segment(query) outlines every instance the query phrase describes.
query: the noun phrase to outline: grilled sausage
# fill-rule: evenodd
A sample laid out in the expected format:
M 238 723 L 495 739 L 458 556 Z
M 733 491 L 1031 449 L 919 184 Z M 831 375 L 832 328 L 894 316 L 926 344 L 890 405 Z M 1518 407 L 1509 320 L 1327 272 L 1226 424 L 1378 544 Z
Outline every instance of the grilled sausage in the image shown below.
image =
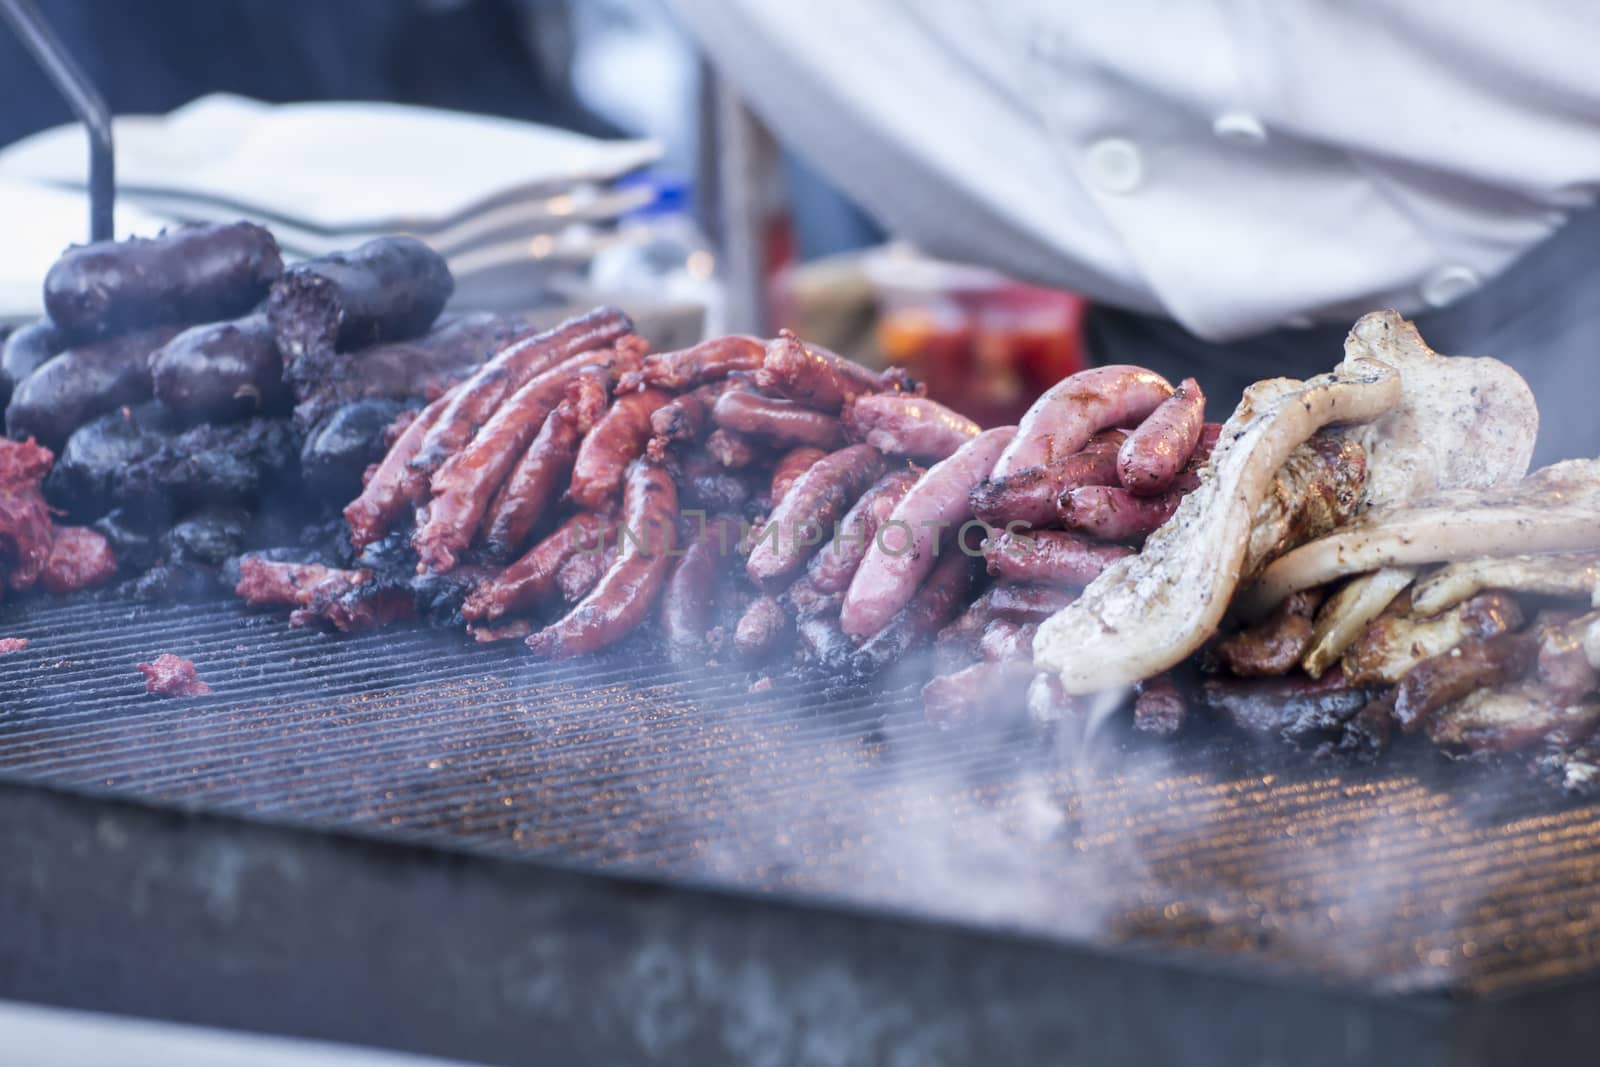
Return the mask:
M 536 654 L 547 656 L 570 656 L 595 652 L 626 636 L 650 613 L 675 558 L 669 554 L 678 507 L 676 488 L 665 467 L 646 460 L 637 460 L 627 474 L 619 557 L 596 588 L 564 617 L 528 637 L 525 645 Z
M 760 538 L 752 548 L 746 566 L 747 574 L 759 584 L 771 583 L 802 565 L 827 532 L 883 472 L 884 458 L 874 447 L 865 445 L 848 446 L 817 461 L 798 477 L 787 493 L 778 499 Z
M 762 365 L 766 347 L 756 338 L 738 335 L 730 335 L 707 340 L 688 349 L 645 356 L 639 370 L 623 375 L 618 384 L 618 392 L 630 392 L 649 387 L 673 391 L 681 391 L 724 378 L 731 373 L 757 371 Z
M 614 541 L 613 522 L 606 517 L 580 512 L 568 520 L 503 572 L 485 581 L 467 597 L 462 607 L 463 618 L 473 622 L 492 622 L 512 613 L 532 609 L 553 596 L 560 567 L 573 555 L 583 552 L 599 555 Z
M 1165 492 L 1186 464 L 1199 441 L 1204 420 L 1205 397 L 1194 378 L 1187 379 L 1129 434 L 1118 453 L 1118 473 L 1123 486 L 1136 494 L 1148 496 Z
M 802 344 L 792 331 L 783 330 L 778 337 L 767 344 L 761 367 L 756 376 L 757 385 L 763 390 L 776 393 L 792 401 L 823 412 L 838 414 L 848 401 L 860 396 L 885 390 L 890 384 L 887 378 L 821 347 Z
M 668 460 L 686 503 L 710 512 L 740 513 L 758 497 L 761 491 L 753 472 L 747 470 L 729 471 L 705 449 L 693 449 L 680 456 L 669 455 Z
M 875 673 L 901 660 L 912 646 L 937 634 L 961 609 L 968 599 L 980 569 L 974 560 L 958 552 L 950 552 L 943 556 L 903 609 L 898 612 L 879 630 L 862 643 L 853 662 L 856 672 L 863 675 Z
M 428 475 L 469 442 L 479 427 L 485 424 L 502 402 L 534 377 L 576 355 L 613 345 L 632 331 L 632 322 L 621 312 L 613 308 L 601 308 L 568 320 L 551 330 L 514 343 L 499 352 L 454 390 L 450 400 L 437 402 L 439 408 L 426 437 L 410 464 Z
M 237 222 L 228 224 L 188 226 L 167 230 L 157 237 L 98 242 L 68 249 L 51 267 L 44 281 L 44 302 L 48 315 L 68 340 L 80 342 L 155 325 L 205 322 L 238 317 L 259 303 L 284 267 L 272 233 L 253 223 Z
M 724 468 L 737 469 L 748 467 L 756 461 L 758 451 L 754 443 L 748 437 L 723 429 L 713 431 L 707 438 L 704 445 L 705 451 L 710 455 Z
M 921 475 L 920 468 L 892 470 L 859 497 L 836 527 L 835 534 L 812 559 L 807 575 L 813 586 L 821 593 L 842 593 L 846 590 L 882 523 L 888 519 L 895 507 Z
M 290 395 L 283 379 L 283 366 L 274 331 L 263 314 L 255 314 L 236 320 L 191 327 L 170 340 L 151 357 L 153 393 L 166 409 L 194 421 L 222 421 L 262 413 L 287 412 Z
M 532 378 L 505 401 L 465 448 L 442 464 L 430 478 L 431 500 L 426 521 L 420 524 L 412 540 L 418 554 L 418 573 L 445 572 L 454 567 L 458 553 L 469 545 L 495 493 L 513 467 L 527 451 L 549 415 L 585 368 L 598 368 L 597 374 L 609 374 L 609 353 L 580 353 Z M 588 499 L 573 496 L 582 507 Z
M 615 563 L 620 553 L 620 546 L 614 541 L 600 553 L 579 552 L 566 559 L 557 571 L 555 585 L 561 600 L 568 604 L 576 604 L 592 590 L 603 576 Z
M 829 450 L 838 448 L 843 442 L 843 431 L 837 417 L 785 400 L 766 397 L 758 393 L 740 390 L 728 390 L 718 397 L 712 409 L 712 418 L 718 427 L 785 447 L 808 446 Z
M 4 346 L 0 350 L 0 406 L 6 404 L 22 381 L 64 348 L 64 341 L 56 327 L 47 319 L 40 319 L 17 329 L 4 338 Z
M 992 662 L 1013 660 L 1031 663 L 1033 638 L 1038 628 L 1038 623 L 1019 622 L 1003 617 L 995 617 L 984 627 L 978 642 L 977 650 L 982 659 Z
M 1123 431 L 1114 429 L 1098 432 L 1081 451 L 1048 464 L 1017 470 L 1006 476 L 985 479 L 972 491 L 971 502 L 974 515 L 996 528 L 1020 523 L 1029 528 L 1045 528 L 1057 522 L 1057 502 L 1062 493 L 1081 486 L 1117 484 L 1117 455 L 1126 435 Z
M 768 497 L 774 508 L 780 503 L 794 482 L 817 462 L 828 454 L 825 450 L 808 446 L 801 446 L 790 450 L 780 457 L 773 469 Z
M 1011 443 L 1017 428 L 1004 427 L 986 431 L 930 470 L 908 491 L 878 532 L 852 580 L 841 609 L 841 624 L 846 634 L 861 640 L 883 628 L 894 614 L 910 600 L 921 581 L 936 565 L 941 528 L 960 523 L 970 515 L 969 494 L 974 485 L 988 475 L 997 457 Z M 899 539 L 887 537 L 897 527 Z
M 456 393 L 452 388 L 409 423 L 365 482 L 360 495 L 343 509 L 353 547 L 359 552 L 383 537 L 407 507 L 421 501 L 427 489 L 427 474 L 412 465 L 426 438 Z
M 288 376 L 295 381 L 314 381 L 333 352 L 416 337 L 428 331 L 454 290 L 454 282 L 444 258 L 416 238 L 399 236 L 374 239 L 346 252 L 340 252 L 289 266 L 271 287 L 266 310 L 282 351 Z
M 6 432 L 13 437 L 33 436 L 48 447 L 59 448 L 75 429 L 99 415 L 149 399 L 152 388 L 150 365 L 152 355 L 177 334 L 179 326 L 164 325 L 112 337 L 63 351 L 40 366 L 18 386 L 6 411 Z
M 661 441 L 663 448 L 668 442 L 697 440 L 703 433 L 709 418 L 709 407 L 720 390 L 720 383 L 703 386 L 677 396 L 651 414 L 650 423 L 653 441 Z
M 1097 431 L 1111 427 L 1135 425 L 1147 418 L 1173 391 L 1169 383 L 1153 372 L 1133 366 L 1115 365 L 1090 369 L 1070 376 L 1046 391 L 1023 416 L 1013 442 L 995 464 L 993 477 L 999 478 L 1079 452 Z
M 704 650 L 715 603 L 718 579 L 725 569 L 725 562 L 736 550 L 739 537 L 739 521 L 729 516 L 718 516 L 708 521 L 704 528 L 685 538 L 687 546 L 673 568 L 662 595 L 661 610 L 661 629 L 669 650 L 678 656 Z
M 322 564 L 272 560 L 248 554 L 239 560 L 239 578 L 234 589 L 236 595 L 252 606 L 292 606 L 301 603 L 301 593 L 328 578 L 333 569 Z
M 651 387 L 641 391 L 617 397 L 606 414 L 597 422 L 580 447 L 573 467 L 569 495 L 578 506 L 598 511 L 609 511 L 615 509 L 617 492 L 622 486 L 630 463 L 642 455 L 650 436 L 650 416 L 672 399 L 668 393 Z
M 1137 496 L 1125 488 L 1108 486 L 1085 486 L 1065 492 L 1058 502 L 1058 515 L 1062 525 L 1070 529 L 1080 530 L 1101 540 L 1117 542 L 1139 542 L 1165 523 L 1177 509 L 1188 489 L 1171 489 L 1159 496 Z
M 1098 544 L 1068 532 L 1044 530 L 1028 533 L 997 532 L 985 542 L 984 551 L 989 573 L 1007 580 L 1081 586 L 1088 584 L 1113 562 L 1132 553 L 1129 549 L 1120 545 Z
M 775 652 L 789 634 L 793 620 L 780 601 L 774 596 L 763 596 L 755 599 L 739 619 L 734 632 L 734 650 L 745 660 L 757 660 L 765 658 Z
M 484 539 L 491 554 L 505 559 L 518 552 L 550 503 L 557 498 L 571 470 L 581 442 L 604 410 L 605 388 L 587 369 L 579 372 L 578 379 L 567 398 L 552 412 L 496 495 L 484 518 Z
M 926 461 L 937 461 L 946 458 L 982 431 L 977 423 L 927 398 L 902 394 L 873 394 L 860 397 L 845 408 L 842 420 L 851 439 L 863 441 L 887 454 L 905 456 Z

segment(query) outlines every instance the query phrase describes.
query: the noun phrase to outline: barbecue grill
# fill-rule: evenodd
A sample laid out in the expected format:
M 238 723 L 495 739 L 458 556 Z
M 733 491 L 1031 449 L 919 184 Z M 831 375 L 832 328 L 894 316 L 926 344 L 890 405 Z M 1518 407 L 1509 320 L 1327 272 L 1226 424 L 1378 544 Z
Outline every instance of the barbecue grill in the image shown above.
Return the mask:
M 1600 945 L 1600 828 L 1594 804 L 1564 801 L 1521 769 L 1452 765 L 1431 751 L 1400 750 L 1373 768 L 1321 763 L 1221 730 L 1162 745 L 1107 732 L 1087 745 L 1005 726 L 951 735 L 923 725 L 914 686 L 841 689 L 817 676 L 780 677 L 769 687 L 735 668 L 676 668 L 643 641 L 600 658 L 551 663 L 416 626 L 351 637 L 297 630 L 228 601 L 146 608 L 102 596 L 0 608 L 0 634 L 30 638 L 27 650 L 0 657 L 0 908 L 0 997 L 513 1063 L 545 1055 L 571 1062 L 999 1062 L 1477 1063 L 1536 1048 L 1569 1050 L 1597 1036 L 1587 1004 Z M 194 659 L 212 695 L 175 701 L 146 696 L 134 665 L 166 650 Z

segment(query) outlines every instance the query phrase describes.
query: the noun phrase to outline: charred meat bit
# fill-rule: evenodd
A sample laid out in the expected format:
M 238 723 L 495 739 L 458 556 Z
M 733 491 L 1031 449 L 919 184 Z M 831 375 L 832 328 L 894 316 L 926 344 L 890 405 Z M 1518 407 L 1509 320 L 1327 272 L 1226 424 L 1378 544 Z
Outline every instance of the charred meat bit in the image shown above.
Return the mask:
M 5 637 L 0 639 L 0 654 L 8 654 L 23 651 L 29 646 L 29 638 Z
M 162 653 L 151 663 L 139 663 L 136 668 L 145 677 L 146 693 L 166 697 L 180 697 L 206 695 L 212 692 L 212 688 L 198 677 L 194 663 L 170 653 Z
M 117 575 L 118 563 L 106 538 L 91 528 L 74 526 L 56 528 L 48 557 L 39 578 L 39 584 L 50 593 L 60 595 L 104 584 Z
M 1174 736 L 1182 729 L 1187 713 L 1187 702 L 1169 674 L 1160 674 L 1139 683 L 1134 704 L 1134 727 L 1140 732 L 1162 737 Z
M 1310 646 L 1314 631 L 1313 618 L 1321 599 L 1321 591 L 1307 591 L 1286 599 L 1268 619 L 1257 625 L 1241 631 L 1218 643 L 1213 650 L 1217 658 L 1232 674 L 1242 677 L 1282 675 L 1293 671 Z

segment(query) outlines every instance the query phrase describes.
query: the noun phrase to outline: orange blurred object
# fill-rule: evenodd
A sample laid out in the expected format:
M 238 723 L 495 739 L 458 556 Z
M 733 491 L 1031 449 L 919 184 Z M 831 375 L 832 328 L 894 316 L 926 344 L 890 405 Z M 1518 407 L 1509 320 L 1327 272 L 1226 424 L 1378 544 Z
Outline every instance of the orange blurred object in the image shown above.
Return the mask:
M 879 273 L 880 304 L 876 338 L 888 362 L 905 368 L 927 385 L 929 396 L 958 410 L 987 427 L 1015 422 L 1039 394 L 1062 378 L 1083 368 L 1082 320 L 1085 300 L 1076 294 L 1030 286 L 964 268 L 950 270 L 947 285 L 929 285 L 926 268 L 916 271 L 920 284 L 899 286 L 887 272 Z

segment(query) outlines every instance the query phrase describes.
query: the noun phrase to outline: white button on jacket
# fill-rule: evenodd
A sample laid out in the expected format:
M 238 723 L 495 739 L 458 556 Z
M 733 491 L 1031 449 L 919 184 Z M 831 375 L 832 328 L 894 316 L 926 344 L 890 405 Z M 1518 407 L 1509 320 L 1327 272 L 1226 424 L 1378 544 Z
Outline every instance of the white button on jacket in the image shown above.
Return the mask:
M 1376 306 L 1411 311 L 1457 299 L 1592 202 L 1600 179 L 1600 79 L 1594 75 L 1600 4 L 1551 0 L 1502 5 L 1481 0 L 1278 0 L 1266 5 L 1207 0 L 1068 4 L 1053 0 L 807 0 L 672 0 L 715 64 L 788 144 L 893 229 L 937 254 L 980 262 L 1127 307 L 1168 314 L 1202 337 L 1221 340 L 1271 329 L 1296 316 L 1344 322 Z

